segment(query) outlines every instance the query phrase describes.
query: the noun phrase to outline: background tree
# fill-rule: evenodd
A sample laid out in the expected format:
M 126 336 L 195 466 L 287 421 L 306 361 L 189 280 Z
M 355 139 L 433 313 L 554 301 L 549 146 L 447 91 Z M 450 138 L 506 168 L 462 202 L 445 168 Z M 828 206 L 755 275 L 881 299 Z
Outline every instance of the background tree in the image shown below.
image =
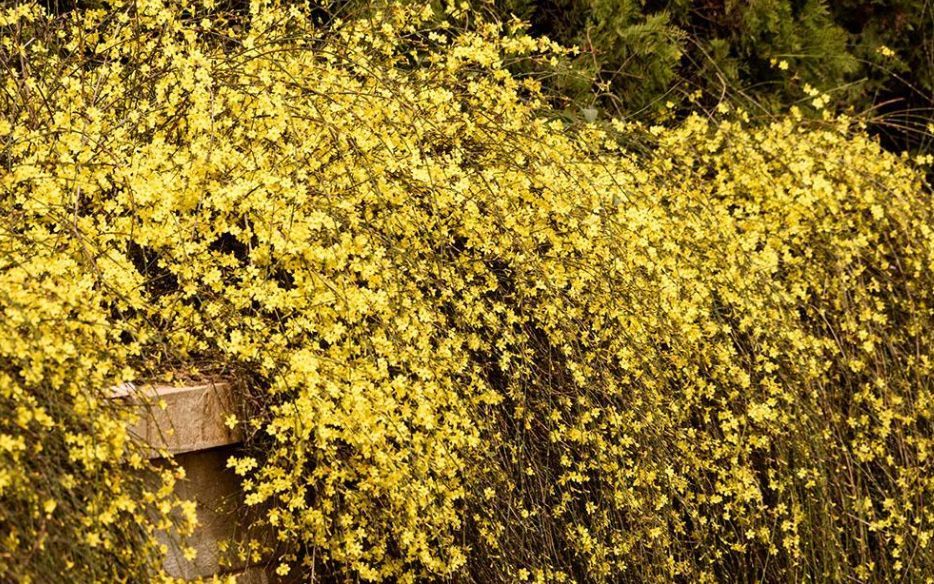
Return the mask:
M 567 64 L 569 71 L 554 78 L 552 85 L 566 107 L 572 110 L 594 106 L 612 115 L 645 117 L 694 103 L 709 109 L 725 99 L 736 101 L 752 113 L 774 114 L 796 104 L 808 109 L 811 88 L 829 93 L 836 108 L 868 114 L 874 130 L 882 135 L 886 146 L 895 149 L 930 149 L 934 78 L 934 4 L 929 0 L 829 1 L 819 0 L 553 0 L 542 2 L 526 0 L 496 0 L 490 7 L 501 19 L 514 15 L 529 21 L 533 32 L 581 49 L 577 57 Z

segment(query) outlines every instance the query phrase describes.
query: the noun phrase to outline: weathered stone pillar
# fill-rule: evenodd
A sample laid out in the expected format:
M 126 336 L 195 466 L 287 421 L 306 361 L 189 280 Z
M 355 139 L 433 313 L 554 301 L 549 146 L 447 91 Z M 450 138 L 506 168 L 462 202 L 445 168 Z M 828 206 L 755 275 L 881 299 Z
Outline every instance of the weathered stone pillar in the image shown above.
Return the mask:
M 152 447 L 151 457 L 155 459 L 170 457 L 185 470 L 186 478 L 176 485 L 179 496 L 196 502 L 199 525 L 194 535 L 185 541 L 198 552 L 193 560 L 185 559 L 177 542 L 167 533 L 163 541 L 170 548 L 164 568 L 171 576 L 188 579 L 218 575 L 236 575 L 238 584 L 266 584 L 273 581 L 272 572 L 259 567 L 221 567 L 221 553 L 219 545 L 222 541 L 234 542 L 243 538 L 247 517 L 238 478 L 226 465 L 227 458 L 237 454 L 242 437 L 238 429 L 231 429 L 224 423 L 228 416 L 236 411 L 232 385 L 223 381 L 185 386 L 123 386 L 115 390 L 115 397 L 132 400 L 144 406 L 139 421 L 130 431 Z

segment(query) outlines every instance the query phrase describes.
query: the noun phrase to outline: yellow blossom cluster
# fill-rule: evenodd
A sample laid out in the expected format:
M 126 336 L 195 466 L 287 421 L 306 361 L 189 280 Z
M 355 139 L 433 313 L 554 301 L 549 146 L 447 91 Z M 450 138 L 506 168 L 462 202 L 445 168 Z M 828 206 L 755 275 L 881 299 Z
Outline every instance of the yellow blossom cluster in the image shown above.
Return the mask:
M 107 308 L 111 300 L 97 288 L 101 283 L 80 257 L 70 257 L 72 230 L 50 231 L 43 225 L 23 223 L 27 215 L 4 194 L 5 216 L 0 224 L 0 414 L 0 580 L 27 584 L 63 581 L 99 582 L 152 581 L 153 566 L 163 555 L 153 536 L 158 530 L 191 531 L 195 510 L 172 494 L 180 469 L 151 467 L 140 444 L 133 443 L 126 429 L 135 413 L 111 400 L 105 390 L 113 383 L 133 375 L 124 368 L 130 348 L 120 342 L 120 327 L 111 321 Z M 50 216 L 60 211 L 47 209 Z
M 127 549 L 110 545 L 132 531 L 124 521 L 142 508 L 122 505 L 117 461 L 127 458 L 120 413 L 105 405 L 92 388 L 167 363 L 218 361 L 239 374 L 250 391 L 245 424 L 256 452 L 229 461 L 277 541 L 252 542 L 247 558 L 270 548 L 280 575 L 330 574 L 349 581 L 603 582 L 738 581 L 920 581 L 934 576 L 934 362 L 934 211 L 923 173 L 907 159 L 884 152 L 851 120 L 805 121 L 794 115 L 757 127 L 726 111 L 717 123 L 694 115 L 667 128 L 617 122 L 569 125 L 550 112 L 535 78 L 514 73 L 523 61 L 550 61 L 561 49 L 452 5 L 442 20 L 427 7 L 393 4 L 324 29 L 298 4 L 258 0 L 236 15 L 193 0 L 117 1 L 52 17 L 38 8 L 0 13 L 0 182 L 1 382 L 0 513 L 14 515 L 24 531 L 0 532 L 0 573 L 33 562 L 20 556 L 52 521 L 89 523 L 82 550 L 103 548 L 135 569 Z M 108 496 L 76 508 L 67 483 L 107 485 Z M 32 490 L 32 464 L 56 465 L 43 490 Z

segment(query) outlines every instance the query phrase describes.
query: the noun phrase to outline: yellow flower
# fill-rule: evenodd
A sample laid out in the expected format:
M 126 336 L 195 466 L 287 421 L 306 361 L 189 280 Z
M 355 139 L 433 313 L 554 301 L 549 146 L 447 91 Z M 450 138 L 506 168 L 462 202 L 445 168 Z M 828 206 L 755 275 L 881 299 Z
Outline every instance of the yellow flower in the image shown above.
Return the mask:
M 892 49 L 885 45 L 881 45 L 875 50 L 884 57 L 888 58 L 892 58 L 896 56 L 896 53 Z

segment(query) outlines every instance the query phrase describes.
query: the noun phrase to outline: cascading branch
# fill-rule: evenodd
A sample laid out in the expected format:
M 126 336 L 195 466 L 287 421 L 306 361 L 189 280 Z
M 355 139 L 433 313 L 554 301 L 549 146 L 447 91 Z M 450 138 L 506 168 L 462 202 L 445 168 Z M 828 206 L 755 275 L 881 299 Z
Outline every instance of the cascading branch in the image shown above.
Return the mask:
M 727 113 L 717 124 L 694 116 L 669 129 L 616 123 L 571 126 L 551 117 L 536 80 L 509 73 L 521 60 L 552 60 L 562 49 L 510 26 L 485 23 L 465 8 L 448 9 L 448 26 L 428 29 L 430 9 L 390 5 L 363 18 L 322 28 L 298 5 L 254 1 L 242 15 L 218 10 L 209 2 L 146 0 L 50 16 L 32 4 L 0 12 L 0 58 L 5 70 L 0 95 L 0 297 L 3 310 L 0 381 L 0 574 L 43 580 L 62 568 L 98 581 L 135 580 L 158 560 L 128 550 L 151 547 L 155 520 L 142 520 L 144 508 L 173 513 L 168 491 L 141 496 L 134 508 L 86 507 L 110 487 L 133 482 L 121 412 L 105 407 L 94 389 L 181 363 L 224 362 L 249 380 L 254 454 L 229 461 L 275 534 L 276 572 L 369 581 L 455 580 L 484 582 L 884 581 L 934 578 L 932 339 L 934 320 L 934 209 L 918 163 L 884 152 L 850 119 L 805 122 L 796 115 L 759 127 Z M 66 558 L 127 558 L 100 573 Z M 41 538 L 64 525 L 78 536 L 49 550 Z

